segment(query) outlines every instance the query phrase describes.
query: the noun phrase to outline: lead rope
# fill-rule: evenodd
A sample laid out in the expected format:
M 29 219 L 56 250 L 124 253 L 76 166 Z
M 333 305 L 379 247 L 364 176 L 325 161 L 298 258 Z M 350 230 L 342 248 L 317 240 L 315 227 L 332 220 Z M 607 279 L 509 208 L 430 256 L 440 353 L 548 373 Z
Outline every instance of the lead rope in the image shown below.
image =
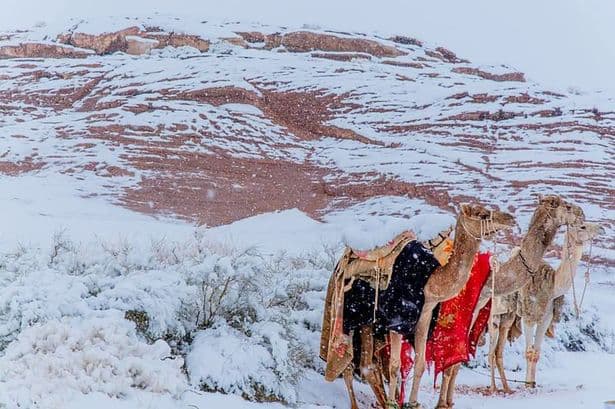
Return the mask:
M 495 285 L 496 275 L 499 271 L 500 267 L 500 263 L 497 254 L 497 232 L 495 231 L 495 227 L 492 220 L 492 216 L 490 217 L 491 223 L 491 227 L 494 232 L 493 245 L 493 252 L 489 260 L 490 268 L 492 273 L 491 292 L 490 322 L 493 323 L 495 312 Z
M 580 306 L 577 300 L 575 280 L 575 271 L 571 267 L 570 275 L 571 280 L 572 284 L 573 302 L 575 311 L 576 318 L 579 319 L 580 317 Z M 571 226 L 567 225 L 567 229 L 566 246 L 568 253 L 568 259 L 565 261 L 571 266 L 571 260 L 573 256 L 572 254 L 570 242 L 571 242 L 570 237 L 571 239 L 570 232 L 570 227 Z
M 576 310 L 578 319 L 580 317 L 580 313 L 584 300 L 586 292 L 586 291 L 590 282 L 590 271 L 592 262 L 592 258 L 593 238 L 590 242 L 589 254 L 588 257 L 589 257 L 586 271 L 584 275 L 584 286 L 582 292 L 580 301 L 577 309 Z
M 376 269 L 377 277 L 375 293 L 374 307 L 373 314 L 373 321 L 375 327 L 376 322 L 376 318 L 378 306 L 379 293 L 380 285 L 381 273 L 380 258 L 376 258 Z

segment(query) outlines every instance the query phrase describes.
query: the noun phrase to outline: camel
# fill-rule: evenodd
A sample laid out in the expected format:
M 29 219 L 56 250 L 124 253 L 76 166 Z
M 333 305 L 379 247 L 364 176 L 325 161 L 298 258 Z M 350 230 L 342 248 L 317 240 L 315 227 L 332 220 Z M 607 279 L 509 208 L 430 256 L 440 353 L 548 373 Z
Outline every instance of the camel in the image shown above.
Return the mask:
M 527 285 L 521 289 L 520 294 L 521 316 L 523 321 L 523 329 L 525 334 L 527 367 L 526 372 L 526 386 L 532 388 L 536 386 L 536 370 L 540 355 L 543 340 L 549 326 L 552 322 L 554 309 L 554 300 L 564 295 L 572 287 L 574 278 L 585 246 L 600 234 L 604 234 L 604 229 L 596 223 L 584 223 L 578 226 L 570 227 L 566 235 L 560 263 L 556 271 L 548 264 L 543 262 L 535 278 Z
M 534 326 L 534 331 L 526 331 L 526 345 L 534 350 L 525 354 L 528 361 L 526 380 L 526 386 L 535 387 L 535 378 L 536 362 L 531 358 L 537 358 L 540 354 L 540 346 L 545 336 L 554 336 L 554 325 L 559 319 L 565 293 L 571 288 L 573 279 L 585 245 L 599 234 L 604 232 L 603 227 L 590 223 L 584 223 L 578 226 L 570 228 L 566 234 L 564 249 L 561 255 L 560 265 L 555 271 L 544 261 L 539 270 L 536 278 L 518 292 L 502 297 L 496 297 L 495 303 L 496 307 L 490 322 L 491 331 L 498 331 L 497 343 L 490 342 L 489 360 L 491 368 L 491 392 L 496 390 L 494 368 L 496 362 L 504 392 L 510 392 L 503 366 L 503 352 L 506 340 L 516 339 L 520 334 L 519 332 L 511 336 L 510 331 L 519 318 L 517 314 L 519 301 L 525 326 L 528 330 L 530 326 Z M 532 338 L 533 344 L 527 341 Z
M 439 267 L 431 274 L 431 278 L 436 277 L 433 283 L 448 282 L 459 282 L 454 288 L 450 288 L 446 294 L 440 295 L 449 298 L 457 294 L 467 279 L 482 238 L 490 236 L 503 229 L 511 229 L 515 224 L 515 220 L 510 214 L 495 210 L 489 210 L 481 205 L 462 204 L 455 228 L 455 237 L 452 255 L 444 266 Z M 360 359 L 360 372 L 375 393 L 378 403 L 382 407 L 397 408 L 396 395 L 398 388 L 398 378 L 400 370 L 400 356 L 402 345 L 402 336 L 394 331 L 389 331 L 390 357 L 388 370 L 389 386 L 387 395 L 384 390 L 384 381 L 380 367 L 380 363 L 374 363 L 374 347 L 370 326 L 364 326 L 360 332 L 362 347 Z M 348 391 L 352 409 L 359 409 L 352 386 L 353 370 L 351 365 L 343 371 L 343 375 Z M 433 306 L 430 307 L 432 312 L 438 300 L 434 302 L 432 297 Z
M 473 315 L 473 324 L 476 319 L 481 308 L 491 299 L 493 287 L 495 297 L 503 296 L 514 293 L 523 287 L 536 273 L 538 268 L 542 263 L 542 258 L 547 248 L 552 242 L 560 226 L 565 225 L 575 225 L 584 221 L 584 214 L 581 208 L 566 201 L 555 195 L 548 195 L 539 198 L 539 202 L 528 227 L 528 231 L 523 239 L 519 251 L 512 255 L 498 270 L 494 282 L 493 271 L 483 289 L 478 303 Z M 412 407 L 421 407 L 416 400 L 422 374 L 425 364 L 424 350 L 429 320 L 420 321 L 417 329 L 415 342 L 417 350 L 415 374 L 411 397 Z M 455 382 L 461 364 L 456 364 L 444 371 L 437 408 L 452 408 Z M 427 300 L 437 299 L 437 291 L 443 293 L 447 287 L 455 285 L 445 282 L 441 282 L 438 287 L 426 288 L 426 307 L 433 304 L 428 304 Z M 499 329 L 491 328 L 490 338 L 493 345 L 497 345 Z M 424 308 L 423 313 L 431 315 L 428 309 Z
M 478 252 L 482 239 L 490 237 L 502 229 L 510 229 L 516 224 L 513 216 L 504 212 L 487 209 L 481 205 L 462 204 L 455 228 L 455 238 L 453 252 L 447 264 L 436 268 L 430 276 L 424 289 L 425 301 L 418 322 L 415 335 L 415 364 L 414 381 L 411 393 L 411 402 L 415 402 L 418 391 L 418 382 L 425 368 L 425 351 L 428 332 L 434 309 L 438 303 L 445 301 L 456 296 L 468 280 L 475 257 Z M 395 393 L 397 385 L 397 376 L 400 366 L 399 355 L 402 340 L 400 335 L 392 333 L 389 339 L 391 346 L 391 361 L 389 366 L 390 382 L 389 392 L 387 405 L 392 408 L 399 407 L 395 401 Z

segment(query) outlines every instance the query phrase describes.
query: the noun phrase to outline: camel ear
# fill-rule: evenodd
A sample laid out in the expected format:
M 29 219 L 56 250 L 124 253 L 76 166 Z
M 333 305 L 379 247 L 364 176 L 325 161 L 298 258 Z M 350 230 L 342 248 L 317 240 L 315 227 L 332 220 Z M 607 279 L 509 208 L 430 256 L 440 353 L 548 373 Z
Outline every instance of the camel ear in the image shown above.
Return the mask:
M 542 204 L 543 196 L 542 194 L 538 194 L 537 197 L 538 197 L 538 201 L 539 205 L 541 202 Z

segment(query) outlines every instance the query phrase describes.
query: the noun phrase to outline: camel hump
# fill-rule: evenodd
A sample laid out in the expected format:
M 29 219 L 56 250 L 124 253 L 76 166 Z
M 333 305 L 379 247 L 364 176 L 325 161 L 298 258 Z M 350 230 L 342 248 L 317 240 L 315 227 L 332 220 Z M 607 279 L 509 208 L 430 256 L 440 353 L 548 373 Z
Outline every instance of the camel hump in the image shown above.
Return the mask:
M 358 250 L 347 247 L 345 255 L 347 261 L 343 266 L 343 270 L 344 278 L 351 281 L 358 278 L 369 282 L 372 287 L 382 290 L 387 289 L 390 282 L 395 261 L 399 255 L 408 244 L 416 240 L 416 235 L 411 230 L 406 230 L 395 237 L 385 245 L 365 251 Z M 453 229 L 448 229 L 441 232 L 436 236 L 430 240 L 421 243 L 425 248 L 432 252 L 440 264 L 443 265 L 447 263 L 453 248 L 453 243 L 449 236 Z
M 408 230 L 399 234 L 387 243 L 386 245 L 374 248 L 370 250 L 363 250 L 351 249 L 354 256 L 359 259 L 369 261 L 375 262 L 388 256 L 392 253 L 399 249 L 400 245 L 403 248 L 409 242 L 417 238 L 413 231 Z

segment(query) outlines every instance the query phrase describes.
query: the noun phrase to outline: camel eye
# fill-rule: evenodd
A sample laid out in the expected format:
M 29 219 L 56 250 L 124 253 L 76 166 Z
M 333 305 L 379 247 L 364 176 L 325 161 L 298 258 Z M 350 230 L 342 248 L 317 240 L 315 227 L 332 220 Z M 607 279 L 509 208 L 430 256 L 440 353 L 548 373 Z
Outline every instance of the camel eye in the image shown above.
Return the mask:
M 581 226 L 581 230 L 586 230 L 586 226 Z

